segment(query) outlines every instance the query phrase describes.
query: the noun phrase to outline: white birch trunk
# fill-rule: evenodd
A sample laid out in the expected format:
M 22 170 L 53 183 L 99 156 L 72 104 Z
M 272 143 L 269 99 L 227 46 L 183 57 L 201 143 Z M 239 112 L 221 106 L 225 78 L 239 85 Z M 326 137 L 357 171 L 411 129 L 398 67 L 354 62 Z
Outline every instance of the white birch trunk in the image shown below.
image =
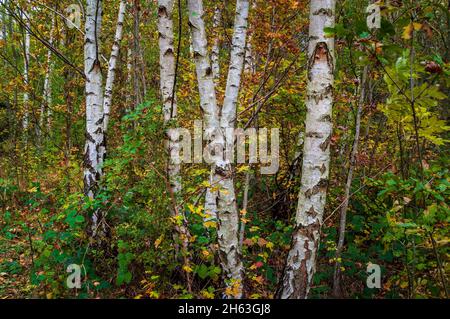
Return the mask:
M 45 105 L 41 106 L 40 123 L 40 129 L 43 129 L 45 114 L 45 106 L 47 107 L 47 131 L 50 131 L 51 117 L 52 92 L 51 91 L 51 80 L 50 80 L 52 69 L 51 54 L 52 56 L 51 50 L 48 50 L 47 53 L 46 68 L 46 72 L 44 82 L 44 94 Z M 52 19 L 49 40 L 50 45 L 53 45 L 53 37 L 55 25 L 55 17 L 53 14 Z
M 115 76 L 120 47 L 120 43 L 122 39 L 123 30 L 123 26 L 126 10 L 126 0 L 121 0 L 120 2 L 115 34 L 114 40 L 109 61 L 108 71 L 106 80 L 104 98 L 103 104 L 104 122 L 103 121 L 104 126 L 103 129 L 106 135 L 109 122 L 114 81 L 115 81 Z
M 102 0 L 87 0 L 85 30 L 84 59 L 84 67 L 86 79 L 85 89 L 86 97 L 86 138 L 84 168 L 84 194 L 93 200 L 98 190 L 98 183 L 102 175 L 102 169 L 103 159 L 101 150 L 104 146 L 103 117 L 103 100 L 102 77 L 100 62 L 100 55 L 99 51 L 100 45 L 99 40 L 101 27 L 102 13 Z M 102 217 L 100 211 L 95 211 L 92 217 L 92 236 L 96 236 L 98 227 Z
M 249 40 L 246 47 L 245 54 L 245 58 L 244 71 L 247 73 L 251 73 L 255 71 L 254 68 L 254 60 L 251 43 L 250 40 L 252 39 L 249 39 Z
M 26 30 L 25 30 L 24 53 L 24 80 L 25 88 L 23 96 L 24 113 L 23 122 L 23 128 L 25 132 L 28 128 L 29 124 L 29 99 L 28 88 L 30 84 L 29 81 L 29 74 L 30 52 L 30 33 Z M 30 27 L 29 17 L 25 17 L 26 24 L 27 28 L 31 28 Z
M 216 200 L 217 204 L 219 255 L 223 272 L 228 286 L 232 286 L 237 292 L 233 297 L 242 298 L 243 266 L 241 260 L 238 237 L 239 221 L 239 216 L 236 204 L 232 167 L 230 159 L 226 154 L 227 144 L 232 143 L 230 139 L 226 140 L 225 129 L 234 127 L 236 115 L 236 107 L 244 58 L 248 11 L 248 0 L 237 0 L 235 28 L 233 38 L 233 44 L 224 105 L 222 109 L 222 118 L 219 123 L 219 114 L 216 97 L 213 73 L 207 50 L 207 43 L 203 18 L 203 6 L 201 0 L 188 0 L 189 19 L 192 35 L 192 42 L 198 83 L 200 94 L 200 101 L 204 116 L 205 133 L 208 140 L 213 140 L 212 147 L 216 150 L 213 159 L 211 177 L 212 186 L 211 191 L 217 196 Z
M 222 16 L 221 9 L 219 5 L 217 5 L 214 12 L 212 29 L 215 34 L 214 37 L 211 53 L 211 59 L 213 75 L 214 79 L 218 79 L 220 75 L 219 53 L 220 49 L 220 41 L 219 34 L 218 30 L 220 26 Z
M 176 73 L 173 24 L 173 16 L 174 0 L 158 0 L 158 22 L 159 42 L 160 58 L 159 56 L 160 72 L 160 89 L 163 102 L 163 113 L 166 130 L 167 138 L 165 142 L 165 146 L 169 157 L 167 165 L 167 173 L 170 185 L 171 196 L 174 201 L 172 211 L 172 215 L 183 222 L 175 227 L 178 239 L 182 242 L 182 253 L 185 265 L 189 264 L 188 253 L 188 231 L 184 223 L 185 219 L 179 202 L 181 189 L 181 179 L 180 172 L 181 166 L 179 161 L 175 160 L 180 150 L 180 145 L 176 132 L 170 129 L 171 124 L 177 120 L 177 103 L 175 89 L 175 81 Z M 190 274 L 186 272 L 186 279 L 189 291 L 190 289 Z
M 217 131 L 219 127 L 219 110 L 218 110 L 214 83 L 212 69 L 208 54 L 205 28 L 203 18 L 203 6 L 201 0 L 193 0 L 188 1 L 189 19 L 191 31 L 191 40 L 190 42 L 192 50 L 191 54 L 194 58 L 196 66 L 196 71 L 199 90 L 200 100 L 202 110 L 203 110 L 205 137 L 210 139 L 214 131 Z M 217 194 L 217 190 L 218 185 L 213 185 L 212 187 L 208 187 L 206 191 L 205 204 L 205 213 L 210 216 L 210 219 L 215 219 L 217 210 L 216 200 Z M 213 184 L 213 174 L 211 171 L 210 183 Z
M 127 78 L 126 76 L 127 82 L 127 87 L 125 99 L 126 105 L 126 113 L 128 114 L 131 110 L 132 109 L 131 104 L 131 99 L 132 83 L 132 51 L 130 47 L 128 47 L 127 52 Z
M 332 112 L 334 75 L 334 38 L 324 36 L 324 27 L 334 27 L 335 13 L 335 0 L 311 0 L 310 6 L 309 46 L 308 51 L 308 79 L 306 105 L 307 109 L 301 185 L 296 216 L 296 227 L 293 234 L 293 241 L 287 260 L 278 296 L 284 299 L 290 299 L 307 298 L 311 286 L 316 264 L 316 259 L 325 204 L 330 162 L 330 142 L 332 130 L 332 124 L 331 120 Z
M 240 293 L 236 297 L 241 298 L 242 292 L 243 266 L 241 260 L 241 252 L 239 242 L 239 232 L 240 218 L 236 203 L 233 175 L 233 163 L 231 162 L 232 156 L 227 155 L 225 150 L 233 152 L 234 148 L 234 135 L 225 134 L 225 141 L 226 143 L 223 162 L 218 163 L 213 178 L 216 182 L 220 180 L 220 185 L 217 202 L 218 224 L 218 232 L 219 246 L 222 259 L 226 259 L 225 263 L 230 277 L 235 283 L 240 285 Z M 236 125 L 237 104 L 242 72 L 244 64 L 246 38 L 248 21 L 249 5 L 249 0 L 236 0 L 236 12 L 232 42 L 232 46 L 224 102 L 220 122 L 221 128 L 223 132 L 231 131 Z
M 163 104 L 164 122 L 167 127 L 171 121 L 176 120 L 177 114 L 177 107 L 176 96 L 174 91 L 175 73 L 174 37 L 173 28 L 173 14 L 174 0 L 158 0 L 158 19 L 159 43 L 160 55 L 159 59 L 160 69 L 160 88 Z M 171 191 L 174 195 L 178 194 L 181 189 L 180 168 L 180 164 L 176 164 L 172 159 L 172 154 L 178 154 L 179 148 L 178 138 L 175 136 L 173 131 L 167 130 L 167 136 L 166 147 L 170 158 L 167 169 L 170 183 Z
M 247 40 L 245 52 L 244 71 L 246 73 L 252 73 L 256 72 L 255 64 L 255 60 L 254 53 L 252 49 L 252 45 L 251 43 L 252 37 L 250 33 Z M 256 10 L 257 2 L 253 1 L 252 6 L 252 10 Z

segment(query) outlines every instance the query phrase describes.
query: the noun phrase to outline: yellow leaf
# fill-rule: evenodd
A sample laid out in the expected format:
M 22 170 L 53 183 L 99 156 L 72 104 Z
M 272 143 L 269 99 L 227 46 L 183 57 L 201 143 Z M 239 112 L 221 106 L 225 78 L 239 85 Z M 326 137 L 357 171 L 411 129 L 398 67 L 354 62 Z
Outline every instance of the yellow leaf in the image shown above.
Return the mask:
M 204 221 L 204 226 L 207 228 L 216 228 L 217 226 L 216 222 L 212 221 L 206 221 L 205 223 Z
M 417 31 L 421 30 L 422 26 L 422 24 L 413 22 L 407 25 L 404 29 L 402 36 L 402 38 L 406 40 L 410 40 L 412 36 L 413 30 Z
M 245 224 L 249 222 L 250 220 L 245 218 L 241 218 L 241 222 Z
M 245 165 L 238 167 L 237 172 L 238 173 L 244 172 L 249 170 L 249 166 Z
M 184 265 L 183 268 L 184 271 L 188 273 L 191 273 L 193 271 L 191 267 L 188 265 Z
M 158 247 L 161 243 L 163 239 L 163 235 L 162 235 L 157 239 L 155 240 L 154 245 L 155 248 L 159 248 Z
M 252 232 L 255 232 L 259 230 L 260 228 L 257 226 L 253 226 L 249 229 L 251 233 Z
M 206 290 L 202 290 L 201 293 L 202 296 L 207 299 L 214 299 L 214 294 Z
M 422 24 L 420 23 L 415 23 L 414 21 L 413 26 L 413 27 L 415 31 L 419 31 L 422 27 Z
M 411 39 L 413 30 L 413 24 L 411 23 L 409 24 L 405 27 L 404 26 L 404 30 L 402 34 L 402 38 L 406 40 L 407 40 Z

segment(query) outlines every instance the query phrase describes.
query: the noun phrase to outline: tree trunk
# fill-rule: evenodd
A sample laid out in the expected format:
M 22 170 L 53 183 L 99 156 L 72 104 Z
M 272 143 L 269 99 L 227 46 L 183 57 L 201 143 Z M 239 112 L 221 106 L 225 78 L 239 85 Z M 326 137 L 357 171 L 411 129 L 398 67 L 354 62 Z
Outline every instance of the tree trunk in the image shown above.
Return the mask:
M 101 151 L 105 144 L 103 122 L 103 100 L 102 77 L 100 62 L 100 55 L 99 50 L 100 46 L 99 39 L 101 27 L 102 13 L 102 0 L 87 0 L 85 30 L 84 59 L 84 68 L 86 79 L 85 89 L 86 97 L 86 139 L 84 165 L 84 192 L 90 199 L 94 199 L 98 190 L 98 184 L 102 175 L 102 169 L 103 159 Z M 102 220 L 102 215 L 100 211 L 95 211 L 92 217 L 91 229 L 93 238 L 97 235 L 98 228 L 101 232 L 105 226 Z M 99 228 L 101 222 L 101 228 Z
M 172 122 L 176 122 L 177 116 L 177 103 L 175 90 L 176 72 L 176 65 L 174 51 L 173 13 L 174 5 L 174 0 L 158 0 L 158 20 L 159 42 L 160 58 L 159 56 L 160 72 L 160 89 L 163 102 L 163 108 L 164 122 L 166 127 L 167 137 L 165 144 L 168 155 L 167 171 L 170 187 L 169 191 L 173 200 L 172 215 L 182 222 L 175 227 L 178 239 L 182 242 L 182 253 L 185 265 L 188 266 L 189 262 L 188 255 L 188 232 L 184 224 L 185 218 L 179 203 L 181 188 L 181 179 L 180 172 L 181 166 L 179 162 L 174 160 L 175 154 L 179 154 L 180 146 L 178 141 L 178 137 L 175 132 L 169 129 Z M 188 271 L 184 274 L 189 288 L 191 284 L 190 275 Z
M 236 6 L 236 16 L 230 64 L 224 103 L 222 110 L 222 117 L 219 123 L 219 112 L 217 104 L 213 74 L 207 50 L 207 43 L 203 18 L 203 6 L 201 0 L 188 0 L 189 19 L 192 35 L 192 42 L 198 83 L 200 94 L 200 101 L 204 116 L 205 135 L 210 143 L 210 147 L 216 151 L 211 157 L 212 166 L 211 177 L 211 192 L 216 193 L 217 200 L 219 254 L 224 276 L 228 287 L 232 287 L 234 297 L 241 298 L 242 292 L 243 266 L 241 260 L 238 238 L 239 218 L 236 202 L 233 178 L 232 164 L 226 150 L 232 150 L 226 146 L 233 145 L 232 138 L 225 133 L 226 129 L 235 127 L 236 107 L 244 58 L 248 11 L 248 0 L 238 0 Z
M 333 98 L 334 38 L 325 36 L 324 27 L 334 27 L 335 13 L 335 0 L 312 0 L 310 4 L 310 15 L 308 61 L 308 79 L 306 105 L 307 111 L 305 125 L 305 133 L 301 185 L 296 216 L 296 227 L 294 231 L 292 245 L 289 252 L 280 288 L 276 295 L 283 299 L 307 298 L 311 286 L 316 264 L 316 259 L 319 242 L 327 191 L 330 160 L 330 144 L 332 129 L 331 119 Z
M 354 138 L 350 160 L 349 167 L 345 189 L 345 194 L 343 206 L 341 208 L 339 232 L 339 236 L 336 253 L 336 259 L 333 283 L 333 293 L 335 297 L 342 297 L 342 291 L 340 286 L 341 272 L 341 264 L 339 260 L 343 249 L 345 237 L 346 219 L 353 176 L 354 168 L 355 170 L 356 157 L 358 150 L 358 145 L 360 133 L 361 115 L 365 97 L 365 88 L 368 70 L 368 66 L 365 66 L 361 76 L 360 93 L 355 122 L 355 131 Z
M 119 55 L 120 45 L 122 38 L 123 25 L 126 11 L 126 0 L 121 0 L 120 2 L 117 22 L 114 41 L 111 52 L 106 82 L 105 86 L 104 101 L 103 100 L 104 125 L 103 129 L 106 135 L 109 122 L 110 112 L 112 99 L 113 87 L 114 83 L 117 64 L 117 60 Z
M 42 104 L 41 108 L 40 121 L 40 129 L 42 130 L 44 126 L 45 114 L 45 106 L 47 109 L 47 130 L 49 133 L 50 129 L 51 119 L 50 121 L 51 113 L 52 94 L 51 89 L 51 80 L 50 80 L 52 69 L 51 55 L 52 55 L 50 48 L 47 52 L 46 71 L 44 82 L 44 96 L 45 104 Z M 53 45 L 53 41 L 55 25 L 55 17 L 53 14 L 52 18 L 50 34 L 49 41 L 50 45 Z
M 29 125 L 29 96 L 28 91 L 30 83 L 29 82 L 29 73 L 30 51 L 30 33 L 26 30 L 24 30 L 24 38 L 25 36 L 24 43 L 24 75 L 23 73 L 25 88 L 23 98 L 24 113 L 23 118 L 23 128 L 26 133 Z M 25 19 L 28 30 L 30 26 L 29 17 L 26 16 Z
M 250 185 L 250 180 L 251 174 L 248 170 L 245 174 L 244 194 L 243 195 L 243 205 L 242 207 L 243 215 L 240 219 L 239 240 L 239 249 L 242 250 L 243 243 L 245 235 L 245 231 L 246 223 L 242 219 L 246 217 L 248 204 L 248 196 Z
M 160 69 L 160 89 L 163 102 L 163 106 L 164 122 L 166 126 L 170 125 L 170 122 L 176 120 L 177 114 L 177 108 L 176 95 L 174 91 L 175 75 L 174 35 L 173 30 L 173 21 L 172 16 L 173 14 L 174 0 L 158 0 L 158 19 L 159 43 L 160 55 L 159 59 Z M 181 190 L 180 169 L 180 164 L 175 164 L 170 158 L 167 170 L 170 182 L 171 192 L 176 195 Z M 178 153 L 179 147 L 176 136 L 169 129 L 167 135 L 166 148 L 170 157 L 171 153 L 175 152 Z
M 218 30 L 220 26 L 222 17 L 222 14 L 220 5 L 217 5 L 214 12 L 212 29 L 215 33 L 211 53 L 211 59 L 213 75 L 214 79 L 218 79 L 220 75 L 220 65 L 219 61 L 220 43 L 220 39 Z

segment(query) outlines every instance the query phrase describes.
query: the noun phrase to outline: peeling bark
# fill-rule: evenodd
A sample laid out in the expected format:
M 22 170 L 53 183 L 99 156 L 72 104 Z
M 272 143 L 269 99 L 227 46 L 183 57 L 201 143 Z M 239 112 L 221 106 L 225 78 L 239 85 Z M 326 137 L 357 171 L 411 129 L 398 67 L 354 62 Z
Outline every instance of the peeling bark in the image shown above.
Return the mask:
M 203 18 L 203 8 L 202 1 L 196 0 L 188 1 L 189 19 L 189 24 L 191 31 L 191 41 L 193 54 L 196 66 L 196 71 L 200 98 L 201 108 L 203 112 L 204 124 L 205 131 L 204 133 L 207 140 L 212 141 L 214 133 L 218 131 L 219 125 L 219 111 L 216 98 L 215 87 L 210 60 L 208 55 L 206 35 Z M 214 187 L 207 188 L 205 200 L 205 210 L 208 215 L 215 219 L 217 208 L 216 204 L 217 190 L 217 185 L 213 185 Z M 216 138 L 218 144 L 223 143 L 223 136 L 219 135 Z M 210 180 L 212 185 L 213 172 L 212 169 Z
M 103 106 L 104 118 L 103 125 L 104 125 L 103 129 L 106 134 L 109 122 L 111 105 L 112 99 L 113 87 L 115 79 L 115 75 L 117 66 L 117 60 L 119 55 L 120 47 L 120 43 L 122 39 L 123 30 L 123 26 L 126 10 L 126 0 L 121 0 L 119 7 L 118 17 L 116 27 L 115 35 L 110 57 L 109 62 L 108 71 L 106 80 L 104 97 Z
M 213 20 L 213 24 L 212 28 L 215 33 L 213 44 L 211 52 L 211 56 L 212 70 L 214 79 L 218 79 L 220 75 L 220 65 L 219 61 L 220 43 L 220 39 L 218 30 L 220 26 L 222 15 L 221 9 L 219 5 L 217 5 L 214 12 Z
M 46 71 L 44 82 L 44 91 L 43 93 L 46 104 L 41 106 L 40 123 L 40 128 L 43 129 L 45 114 L 45 105 L 47 108 L 47 131 L 50 131 L 51 119 L 51 113 L 52 115 L 51 107 L 52 101 L 51 82 L 50 80 L 52 69 L 51 55 L 52 55 L 50 48 L 47 52 Z M 54 38 L 55 20 L 54 14 L 52 18 L 51 27 L 49 41 L 50 45 L 53 45 Z
M 244 59 L 247 24 L 249 5 L 248 0 L 237 0 L 235 24 L 225 98 L 220 121 L 216 97 L 214 79 L 210 61 L 207 50 L 207 45 L 204 22 L 202 18 L 203 14 L 202 0 L 188 0 L 189 20 L 192 36 L 192 43 L 196 68 L 197 78 L 200 95 L 200 101 L 204 116 L 206 139 L 211 141 L 210 145 L 215 150 L 212 160 L 211 182 L 213 186 L 210 190 L 212 194 L 216 196 L 218 227 L 219 255 L 227 285 L 237 287 L 238 293 L 233 297 L 242 298 L 243 266 L 241 260 L 241 256 L 238 239 L 239 217 L 236 202 L 233 178 L 232 163 L 226 153 L 227 147 L 233 143 L 231 138 L 225 134 L 226 129 L 235 127 L 236 107 Z
M 102 17 L 102 0 L 87 0 L 85 31 L 84 60 L 84 69 L 86 77 L 85 91 L 86 95 L 86 140 L 84 164 L 84 191 L 85 195 L 92 199 L 95 198 L 98 188 L 98 184 L 102 175 L 102 169 L 103 159 L 101 150 L 104 146 L 103 109 L 103 100 L 102 77 L 99 55 L 100 57 L 99 48 L 100 46 L 99 39 Z M 95 211 L 92 217 L 91 229 L 93 238 L 96 236 L 99 230 L 103 230 L 104 224 L 99 228 L 102 217 L 101 211 Z
M 175 73 L 174 37 L 173 28 L 173 19 L 172 17 L 174 4 L 174 0 L 158 0 L 158 19 L 159 43 L 160 55 L 159 59 L 160 69 L 160 89 L 163 102 L 163 108 L 164 122 L 167 127 L 171 121 L 175 121 L 177 116 L 177 107 L 176 96 L 174 91 Z M 170 158 L 167 170 L 171 186 L 171 191 L 175 194 L 179 193 L 181 189 L 180 170 L 180 164 L 176 163 L 172 160 L 172 154 L 178 154 L 180 148 L 177 137 L 172 131 L 168 130 L 167 135 L 166 147 Z
M 172 124 L 171 122 L 176 122 L 177 116 L 177 103 L 175 89 L 175 82 L 176 70 L 174 50 L 173 16 L 174 0 L 158 0 L 158 18 L 159 46 L 160 54 L 159 58 L 160 70 L 160 89 L 163 102 L 163 107 L 164 123 L 167 128 Z M 168 155 L 167 173 L 170 185 L 170 191 L 173 195 L 177 207 L 173 207 L 172 211 L 172 215 L 180 218 L 184 221 L 184 216 L 181 209 L 179 209 L 179 198 L 182 186 L 180 172 L 181 166 L 179 162 L 174 160 L 176 155 L 178 155 L 180 150 L 180 144 L 178 140 L 178 136 L 174 131 L 167 129 L 167 138 L 165 142 Z M 176 227 L 176 231 L 180 240 L 182 241 L 184 259 L 187 265 L 188 233 L 186 228 L 183 224 Z
M 30 33 L 25 29 L 24 49 L 24 71 L 23 76 L 24 80 L 25 88 L 23 96 L 24 114 L 23 119 L 23 128 L 25 132 L 28 129 L 29 123 L 29 96 L 28 92 L 29 80 L 29 74 L 30 52 Z M 27 16 L 25 18 L 27 29 L 30 29 L 30 22 Z
M 333 73 L 334 63 L 334 38 L 325 37 L 324 28 L 334 26 L 335 0 L 311 0 L 310 7 L 308 82 L 306 103 L 307 111 L 305 126 L 305 137 L 303 155 L 302 175 L 296 217 L 296 228 L 293 234 L 293 242 L 287 260 L 281 284 L 277 294 L 281 299 L 300 299 L 307 298 L 311 286 L 314 273 L 326 198 L 326 193 L 330 161 L 330 139 L 332 131 L 331 119 L 333 98 L 332 91 L 334 79 Z

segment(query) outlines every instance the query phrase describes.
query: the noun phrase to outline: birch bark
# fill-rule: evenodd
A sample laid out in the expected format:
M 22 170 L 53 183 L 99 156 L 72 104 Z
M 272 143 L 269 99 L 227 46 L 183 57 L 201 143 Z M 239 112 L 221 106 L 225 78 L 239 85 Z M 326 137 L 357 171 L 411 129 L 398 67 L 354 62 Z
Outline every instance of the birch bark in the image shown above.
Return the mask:
M 50 131 L 50 127 L 51 107 L 52 100 L 51 83 L 50 79 L 52 70 L 51 54 L 52 55 L 50 48 L 47 52 L 46 68 L 46 72 L 44 82 L 44 98 L 47 109 L 47 131 Z M 53 45 L 53 37 L 55 25 L 55 14 L 52 17 L 50 34 L 49 39 L 50 45 Z M 43 129 L 45 114 L 45 106 L 43 105 L 41 106 L 40 123 L 40 128 Z
M 179 199 L 182 186 L 180 173 L 181 165 L 175 158 L 179 154 L 180 146 L 176 132 L 170 129 L 171 122 L 176 122 L 177 116 L 177 102 L 175 90 L 176 70 L 176 65 L 174 43 L 173 18 L 174 0 L 158 0 L 158 21 L 159 43 L 160 57 L 159 55 L 160 73 L 160 89 L 163 102 L 163 112 L 167 138 L 165 142 L 166 149 L 169 156 L 167 167 L 167 173 L 170 185 L 170 191 L 174 200 L 172 211 L 172 215 L 182 222 L 175 227 L 178 238 L 182 243 L 182 254 L 184 257 L 184 262 L 186 266 L 189 264 L 188 253 L 188 231 L 184 224 L 185 218 L 179 206 Z M 190 290 L 190 274 L 186 272 L 186 280 Z
M 24 113 L 23 122 L 23 128 L 25 132 L 28 128 L 29 124 L 29 96 L 28 92 L 29 80 L 29 73 L 30 51 L 30 33 L 25 29 L 24 50 L 24 80 L 25 88 L 23 96 Z M 25 16 L 25 18 L 27 29 L 30 29 L 30 24 L 29 17 Z
M 104 125 L 103 129 L 106 134 L 109 122 L 111 106 L 112 99 L 113 87 L 115 79 L 115 75 L 117 66 L 117 60 L 119 55 L 120 47 L 120 43 L 122 39 L 123 30 L 123 26 L 126 10 L 126 0 L 121 0 L 120 2 L 117 22 L 116 27 L 115 35 L 110 57 L 109 62 L 107 77 L 105 87 L 104 99 L 103 103 L 104 121 L 103 123 Z
M 98 190 L 98 184 L 102 175 L 102 169 L 103 159 L 101 149 L 105 146 L 103 115 L 103 99 L 102 78 L 99 49 L 100 46 L 99 39 L 102 17 L 102 0 L 87 0 L 85 30 L 84 59 L 84 69 L 86 77 L 85 89 L 86 99 L 86 139 L 84 165 L 84 194 L 93 200 Z M 93 237 L 95 237 L 102 218 L 100 210 L 93 213 L 91 228 Z
M 212 159 L 211 184 L 212 184 L 211 193 L 216 196 L 218 224 L 218 230 L 219 254 L 222 268 L 228 286 L 233 287 L 235 292 L 234 297 L 238 298 L 242 297 L 242 290 L 243 268 L 239 246 L 238 232 L 239 224 L 239 215 L 237 210 L 233 178 L 233 173 L 231 159 L 226 150 L 233 150 L 229 146 L 234 144 L 233 136 L 226 135 L 226 130 L 235 126 L 236 107 L 244 59 L 248 12 L 249 7 L 248 0 L 237 0 L 236 7 L 236 14 L 230 65 L 228 73 L 226 92 L 221 119 L 218 111 L 213 73 L 207 50 L 207 43 L 203 18 L 203 6 L 201 0 L 188 0 L 189 20 L 192 36 L 192 43 L 202 110 L 204 115 L 205 136 L 210 142 L 210 146 L 215 150 Z M 213 190 L 217 187 L 217 191 Z
M 211 52 L 211 61 L 212 65 L 213 77 L 216 79 L 218 79 L 220 75 L 219 52 L 220 48 L 220 41 L 218 29 L 220 26 L 221 21 L 222 17 L 221 9 L 219 5 L 217 5 L 214 12 L 213 21 L 213 30 L 215 33 L 213 44 Z
M 310 5 L 310 15 L 308 59 L 308 79 L 306 105 L 307 111 L 305 126 L 305 133 L 301 185 L 296 216 L 296 227 L 293 234 L 293 241 L 287 260 L 280 288 L 276 295 L 283 299 L 307 298 L 315 271 L 316 259 L 320 236 L 320 229 L 322 225 L 328 180 L 330 160 L 330 142 L 332 130 L 332 124 L 331 120 L 332 112 L 334 75 L 334 38 L 325 36 L 324 28 L 334 26 L 335 16 L 335 0 L 311 0 Z
M 164 122 L 166 126 L 170 125 L 170 122 L 176 120 L 177 114 L 177 107 L 176 96 L 174 91 L 175 73 L 174 37 L 173 28 L 173 14 L 174 0 L 158 0 L 158 19 L 159 43 L 160 55 L 159 59 L 160 69 L 160 89 L 163 102 L 163 108 Z M 171 153 L 177 154 L 179 149 L 178 139 L 171 130 L 167 130 L 167 136 L 166 147 L 170 158 L 167 169 L 172 193 L 177 194 L 181 190 L 180 169 L 180 164 L 175 164 L 172 159 Z
M 231 161 L 233 157 L 227 152 L 234 152 L 234 134 L 224 134 L 226 146 L 224 152 L 225 156 L 223 162 L 218 163 L 213 177 L 215 181 L 220 181 L 220 185 L 217 203 L 218 221 L 218 235 L 221 258 L 227 272 L 235 285 L 239 285 L 239 293 L 236 297 L 241 298 L 242 292 L 243 266 L 241 260 L 241 252 L 239 242 L 239 225 L 240 218 L 236 203 L 233 175 L 233 164 Z M 233 131 L 236 123 L 237 104 L 242 72 L 244 64 L 247 29 L 248 22 L 249 4 L 249 0 L 236 0 L 236 12 L 232 42 L 232 46 L 224 102 L 221 112 L 220 125 L 223 132 Z

